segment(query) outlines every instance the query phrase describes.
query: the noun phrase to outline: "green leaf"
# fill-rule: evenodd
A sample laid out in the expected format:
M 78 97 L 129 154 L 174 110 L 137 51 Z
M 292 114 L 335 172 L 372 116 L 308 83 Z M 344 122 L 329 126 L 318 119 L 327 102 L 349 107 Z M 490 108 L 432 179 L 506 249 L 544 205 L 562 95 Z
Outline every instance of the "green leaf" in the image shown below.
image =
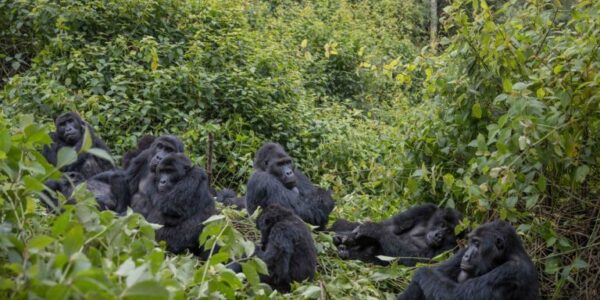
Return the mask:
M 135 299 L 144 300 L 154 300 L 152 299 L 160 300 L 169 298 L 169 293 L 167 289 L 159 282 L 151 280 L 139 282 L 130 287 L 125 290 L 121 296 L 124 299 L 128 299 L 137 300 Z
M 248 262 L 242 263 L 241 262 L 242 268 L 242 270 L 248 281 L 252 286 L 258 286 L 260 282 L 258 274 L 256 269 L 251 261 Z
M 12 144 L 11 137 L 8 131 L 9 130 L 3 130 L 1 131 L 0 132 L 0 151 L 4 152 L 5 153 L 9 152 L 10 149 Z
M 449 189 L 452 188 L 453 185 L 455 180 L 454 176 L 451 174 L 448 173 L 443 176 L 444 186 Z
M 23 181 L 26 188 L 31 191 L 35 191 L 38 192 L 44 190 L 45 187 L 44 184 L 35 178 L 29 175 L 27 175 L 23 177 Z
M 115 163 L 111 155 L 104 150 L 99 148 L 90 148 L 92 149 L 88 149 L 87 152 L 95 156 L 108 161 L 109 161 L 114 167 Z
M 582 165 L 578 167 L 575 174 L 575 180 L 580 183 L 582 183 L 585 179 L 588 174 L 589 174 L 590 170 L 590 168 L 586 165 Z
M 510 80 L 505 78 L 505 79 L 502 80 L 503 91 L 506 93 L 511 93 L 512 91 L 512 84 Z
M 318 297 L 321 293 L 321 288 L 317 286 L 312 285 L 305 288 L 305 289 L 301 294 L 303 298 L 318 298 Z
M 44 235 L 38 235 L 40 236 L 36 236 L 29 241 L 28 246 L 31 249 L 42 249 L 51 244 L 55 239 L 51 237 Z
M 480 119 L 482 116 L 482 111 L 481 106 L 479 102 L 476 102 L 472 107 L 472 116 L 478 119 Z
M 84 153 L 88 151 L 91 148 L 92 144 L 92 140 L 90 132 L 90 130 L 87 125 L 86 127 L 85 125 L 84 135 L 82 145 L 79 151 L 79 153 Z
M 543 192 L 546 190 L 546 178 L 542 175 L 539 176 L 537 184 L 538 191 Z
M 56 167 L 59 169 L 76 161 L 78 156 L 77 157 L 77 152 L 71 147 L 63 147 L 59 149 L 57 156 L 57 162 Z
M 79 251 L 83 245 L 84 239 L 83 231 L 82 227 L 77 225 L 70 229 L 65 237 L 63 243 L 65 251 L 68 255 L 72 255 L 74 253 Z

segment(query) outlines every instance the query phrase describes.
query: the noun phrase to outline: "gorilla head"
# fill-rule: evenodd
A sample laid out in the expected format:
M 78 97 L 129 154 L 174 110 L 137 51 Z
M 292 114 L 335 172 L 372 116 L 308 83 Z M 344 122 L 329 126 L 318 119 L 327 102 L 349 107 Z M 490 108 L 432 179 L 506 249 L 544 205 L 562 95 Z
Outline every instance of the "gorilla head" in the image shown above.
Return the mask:
M 70 146 L 74 146 L 82 139 L 84 132 L 85 124 L 77 113 L 73 112 L 68 112 L 62 114 L 56 118 L 55 123 L 57 133 L 59 138 L 64 141 L 64 144 Z
M 427 226 L 427 232 L 425 236 L 425 241 L 428 246 L 432 248 L 437 248 L 446 245 L 455 245 L 457 236 L 454 233 L 454 229 L 463 217 L 458 211 L 450 208 L 438 209 L 433 216 L 429 220 Z
M 282 146 L 276 143 L 270 142 L 266 143 L 257 151 L 254 162 L 254 169 L 264 171 L 274 176 L 285 186 L 289 189 L 292 189 L 296 187 L 297 178 L 294 172 L 294 169 L 291 157 L 287 154 Z
M 508 260 L 507 254 L 517 248 L 522 248 L 522 245 L 515 231 L 511 225 L 504 221 L 496 221 L 482 225 L 469 234 L 469 244 L 462 257 L 460 264 L 461 271 L 458 277 L 458 281 L 461 282 L 469 278 L 478 277 L 489 272 L 500 264 Z M 506 249 L 512 249 L 507 252 Z
M 172 135 L 163 135 L 156 139 L 152 144 L 149 150 L 146 151 L 151 151 L 149 165 L 151 171 L 155 171 L 158 165 L 168 154 L 173 153 L 183 153 L 184 149 L 183 143 L 176 137 Z
M 156 169 L 157 176 L 155 177 L 157 181 L 156 183 L 159 193 L 162 193 L 170 191 L 174 185 L 183 179 L 192 167 L 192 162 L 184 154 L 180 153 L 173 153 L 169 154 L 161 160 Z

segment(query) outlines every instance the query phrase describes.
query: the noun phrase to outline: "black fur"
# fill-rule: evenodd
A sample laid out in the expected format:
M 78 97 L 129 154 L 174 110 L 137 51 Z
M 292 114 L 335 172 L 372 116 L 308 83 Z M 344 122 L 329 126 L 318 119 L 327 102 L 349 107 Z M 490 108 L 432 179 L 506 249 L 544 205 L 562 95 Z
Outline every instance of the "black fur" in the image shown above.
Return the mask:
M 246 208 L 246 201 L 245 197 L 238 197 L 235 191 L 231 189 L 226 188 L 218 192 L 216 197 L 218 202 L 220 202 L 228 206 L 232 206 L 237 209 L 241 210 Z
M 333 209 L 335 204 L 331 196 L 331 192 L 313 185 L 310 181 L 302 172 L 291 165 L 291 159 L 280 144 L 272 143 L 265 143 L 257 153 L 254 162 L 255 170 L 250 179 L 247 186 L 246 202 L 248 211 L 251 215 L 259 206 L 264 207 L 273 204 L 278 204 L 290 209 L 306 222 L 318 226 L 323 229 L 327 223 L 329 214 Z
M 310 232 L 305 224 L 290 210 L 278 205 L 271 205 L 264 208 L 257 220 L 257 227 L 261 233 L 261 245 L 256 250 L 256 255 L 266 263 L 269 271 L 269 276 L 262 276 L 262 280 L 281 292 L 288 292 L 292 281 L 300 282 L 307 279 L 312 280 L 314 276 L 317 262 L 315 245 Z
M 425 204 L 414 207 L 387 220 L 378 223 L 370 222 L 357 226 L 350 233 L 346 230 L 356 224 L 344 221 L 336 226 L 344 229 L 334 237 L 334 242 L 338 248 L 340 257 L 344 259 L 358 259 L 369 262 L 384 265 L 388 263 L 378 259 L 376 255 L 381 255 L 393 257 L 398 257 L 401 264 L 411 266 L 420 261 L 425 261 L 443 252 L 456 247 L 456 236 L 453 230 L 462 218 L 461 214 L 456 210 L 448 208 L 442 209 L 432 204 Z
M 144 135 L 138 140 L 137 144 L 137 148 L 130 150 L 123 155 L 122 162 L 123 169 L 127 169 L 132 160 L 136 157 L 143 151 L 147 149 L 152 145 L 156 138 L 157 137 L 155 137 L 151 135 Z
M 55 119 L 56 132 L 51 133 L 51 137 L 54 142 L 49 146 L 45 146 L 42 153 L 48 162 L 54 165 L 57 165 L 57 154 L 61 147 L 73 147 L 76 151 L 80 151 L 84 138 L 85 128 L 88 128 L 92 141 L 92 148 L 97 148 L 102 149 L 110 154 L 110 150 L 100 138 L 95 133 L 92 127 L 83 121 L 77 113 L 73 112 L 68 112 L 60 115 Z M 86 179 L 107 170 L 113 169 L 112 164 L 108 161 L 97 157 L 88 153 L 80 153 L 76 161 L 61 168 L 61 172 L 80 172 Z
M 67 200 L 66 204 L 73 204 L 76 202 L 71 197 L 73 191 L 76 186 L 85 180 L 84 176 L 78 172 L 64 172 L 59 180 L 49 180 L 45 182 L 46 187 L 47 185 L 48 190 L 44 191 L 44 195 L 51 201 L 54 208 L 58 208 L 59 203 L 57 198 L 49 191 L 59 192 L 65 196 Z M 49 204 L 47 208 L 51 208 Z
M 182 153 L 172 153 L 163 158 L 157 167 L 153 182 L 156 192 L 150 195 L 151 209 L 148 214 L 147 218 L 149 222 L 165 225 L 156 231 L 156 241 L 166 241 L 168 251 L 175 253 L 183 253 L 186 249 L 197 255 L 202 255 L 203 251 L 197 242 L 203 227 L 202 222 L 215 213 L 215 205 L 214 201 L 209 193 L 207 176 L 204 170 L 192 165 L 191 161 Z M 171 181 L 162 189 L 163 180 Z
M 428 267 L 417 270 L 412 281 L 404 292 L 397 298 L 402 300 L 415 299 L 439 300 L 450 299 L 471 299 L 475 300 L 484 299 L 539 299 L 539 290 L 536 269 L 523 247 L 520 239 L 512 226 L 504 221 L 496 221 L 482 225 L 469 234 L 470 243 L 468 247 L 460 251 L 450 259 L 436 267 Z

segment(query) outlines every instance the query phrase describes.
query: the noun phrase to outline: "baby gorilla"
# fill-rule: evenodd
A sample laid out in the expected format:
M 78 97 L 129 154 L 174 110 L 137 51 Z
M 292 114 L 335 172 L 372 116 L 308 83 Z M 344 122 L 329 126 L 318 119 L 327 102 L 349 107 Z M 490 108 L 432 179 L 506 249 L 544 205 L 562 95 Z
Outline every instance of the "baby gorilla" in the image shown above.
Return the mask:
M 290 282 L 295 281 L 300 282 L 306 279 L 313 279 L 317 265 L 316 251 L 311 234 L 306 225 L 290 210 L 278 205 L 269 205 L 262 211 L 257 220 L 257 227 L 261 233 L 261 247 L 257 247 L 256 251 L 256 255 L 266 263 L 269 271 L 269 276 L 263 276 L 261 280 L 281 292 L 290 292 Z
M 387 264 L 379 259 L 375 256 L 381 255 L 399 257 L 399 262 L 404 265 L 411 266 L 420 261 L 425 261 L 456 246 L 456 236 L 453 229 L 463 217 L 459 212 L 450 208 L 439 208 L 433 204 L 423 204 L 412 208 L 389 219 L 378 223 L 368 222 L 362 225 L 344 220 L 336 222 L 332 227 L 341 229 L 334 238 L 334 242 L 338 248 L 339 256 L 344 259 L 357 259 L 378 264 Z M 347 231 L 356 226 L 352 231 Z
M 436 267 L 422 268 L 416 271 L 412 281 L 404 292 L 397 299 L 475 299 L 539 299 L 539 289 L 535 267 L 523 247 L 520 239 L 512 226 L 504 221 L 496 221 L 482 225 L 469 234 L 469 246 L 464 249 L 445 262 Z
M 198 238 L 203 228 L 202 222 L 215 213 L 215 204 L 209 192 L 207 176 L 205 172 L 198 167 L 193 166 L 191 161 L 183 153 L 172 153 L 165 156 L 157 166 L 154 178 L 154 185 L 157 191 L 151 196 L 156 205 L 149 213 L 147 218 L 149 222 L 165 225 L 156 231 L 156 241 L 166 241 L 168 251 L 178 254 L 183 252 L 187 249 L 196 255 L 202 256 L 203 252 L 198 243 Z

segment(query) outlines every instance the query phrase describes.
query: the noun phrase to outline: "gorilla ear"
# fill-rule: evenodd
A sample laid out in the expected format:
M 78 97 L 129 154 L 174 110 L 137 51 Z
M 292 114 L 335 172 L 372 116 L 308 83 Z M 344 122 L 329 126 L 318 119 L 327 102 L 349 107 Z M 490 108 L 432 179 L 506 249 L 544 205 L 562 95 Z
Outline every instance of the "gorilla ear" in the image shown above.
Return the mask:
M 500 250 L 504 250 L 505 248 L 505 242 L 503 238 L 501 237 L 497 237 L 495 242 L 496 248 Z

